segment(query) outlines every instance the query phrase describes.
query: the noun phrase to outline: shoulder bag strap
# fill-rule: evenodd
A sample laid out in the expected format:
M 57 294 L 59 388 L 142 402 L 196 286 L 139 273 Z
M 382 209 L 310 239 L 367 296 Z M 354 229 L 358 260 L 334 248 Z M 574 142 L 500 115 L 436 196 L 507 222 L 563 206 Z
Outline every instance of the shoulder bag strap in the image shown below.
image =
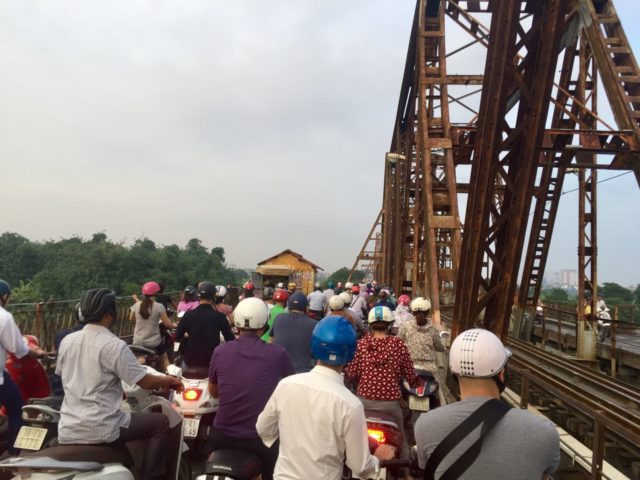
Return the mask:
M 451 480 L 459 478 L 476 459 L 481 450 L 483 438 L 511 408 L 501 400 L 491 399 L 482 405 L 443 439 L 430 456 L 424 471 L 424 480 L 433 480 L 437 468 L 443 459 L 467 436 L 481 423 L 483 424 L 480 436 L 443 474 L 438 480 Z

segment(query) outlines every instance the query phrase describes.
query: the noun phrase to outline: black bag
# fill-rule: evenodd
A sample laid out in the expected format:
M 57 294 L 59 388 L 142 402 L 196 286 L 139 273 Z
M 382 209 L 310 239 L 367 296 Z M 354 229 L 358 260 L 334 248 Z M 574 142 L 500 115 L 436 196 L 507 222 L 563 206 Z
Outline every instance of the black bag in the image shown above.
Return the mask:
M 437 480 L 453 480 L 459 478 L 477 458 L 481 450 L 484 437 L 512 407 L 497 399 L 490 399 L 482 405 L 443 439 L 431 454 L 425 468 L 424 475 L 424 480 L 434 480 L 437 468 L 443 459 L 467 436 L 482 422 L 482 427 L 480 436 Z

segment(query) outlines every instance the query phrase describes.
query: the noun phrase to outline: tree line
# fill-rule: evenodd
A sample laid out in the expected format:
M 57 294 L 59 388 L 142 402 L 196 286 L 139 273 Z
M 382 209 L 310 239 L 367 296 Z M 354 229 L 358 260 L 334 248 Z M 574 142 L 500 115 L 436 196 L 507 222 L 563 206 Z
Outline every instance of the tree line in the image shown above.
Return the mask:
M 32 302 L 53 299 L 77 299 L 85 289 L 96 287 L 106 287 L 114 289 L 118 295 L 138 294 L 143 282 L 153 280 L 164 284 L 167 291 L 181 290 L 187 285 L 206 279 L 219 284 L 236 284 L 246 277 L 245 271 L 231 269 L 225 265 L 225 252 L 222 247 L 206 248 L 198 238 L 190 239 L 184 247 L 176 245 L 159 245 L 147 238 L 139 238 L 130 245 L 109 240 L 105 233 L 96 233 L 89 240 L 76 236 L 64 239 L 34 242 L 17 233 L 5 232 L 0 237 L 0 277 L 13 285 L 13 303 Z

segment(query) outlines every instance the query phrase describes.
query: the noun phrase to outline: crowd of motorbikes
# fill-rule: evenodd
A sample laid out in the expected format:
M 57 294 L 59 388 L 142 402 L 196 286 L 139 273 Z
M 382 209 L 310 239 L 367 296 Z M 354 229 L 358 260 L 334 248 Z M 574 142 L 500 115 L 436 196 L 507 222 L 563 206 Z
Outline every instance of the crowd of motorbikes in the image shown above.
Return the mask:
M 134 480 L 144 454 L 144 442 L 122 445 L 97 446 L 89 445 L 59 445 L 57 441 L 57 429 L 63 397 L 51 395 L 50 380 L 42 361 L 27 357 L 20 359 L 10 356 L 7 362 L 7 370 L 20 389 L 25 402 L 22 413 L 24 424 L 14 445 L 22 450 L 22 456 L 0 460 L 0 469 L 12 471 L 15 479 L 30 478 L 36 480 L 72 479 L 79 480 Z M 172 436 L 181 447 L 177 452 L 167 452 L 167 477 L 179 480 L 191 480 L 193 459 L 205 460 L 206 443 L 219 401 L 208 394 L 208 369 L 181 369 L 180 349 L 172 332 L 166 331 L 165 340 L 173 358 L 167 373 L 182 378 L 183 388 L 181 392 L 163 392 L 146 390 L 137 385 L 123 384 L 124 396 L 121 408 L 133 412 L 161 412 L 169 418 Z M 203 474 L 195 478 L 204 480 L 208 478 L 249 479 L 257 477 L 261 470 L 260 460 L 250 452 L 234 450 L 219 450 L 212 453 L 207 462 Z M 438 384 L 432 372 L 417 370 L 425 384 L 416 389 L 404 384 L 405 401 L 410 413 L 409 424 L 414 425 L 420 413 L 439 407 Z M 381 444 L 391 444 L 399 453 L 403 440 L 400 427 L 394 418 L 384 412 L 366 410 L 370 448 L 372 452 Z M 158 373 L 159 361 L 155 352 L 142 346 L 130 345 L 132 351 L 150 374 Z M 384 462 L 379 478 L 392 478 L 396 469 L 412 464 L 416 469 L 417 462 L 396 459 Z M 0 423 L 0 438 L 6 437 L 7 421 Z M 25 335 L 25 342 L 37 343 L 37 338 Z M 55 363 L 55 355 L 51 355 L 44 362 Z

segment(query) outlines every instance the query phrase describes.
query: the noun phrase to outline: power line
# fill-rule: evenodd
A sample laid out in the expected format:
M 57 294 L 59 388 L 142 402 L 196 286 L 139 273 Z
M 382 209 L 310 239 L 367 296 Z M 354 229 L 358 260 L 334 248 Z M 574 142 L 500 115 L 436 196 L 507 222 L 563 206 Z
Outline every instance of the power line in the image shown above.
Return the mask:
M 622 173 L 596 182 L 598 184 L 603 183 L 628 174 L 632 173 L 631 171 L 627 171 Z M 571 190 L 563 191 L 561 195 L 565 195 L 565 194 L 574 192 L 579 190 L 579 187 Z

